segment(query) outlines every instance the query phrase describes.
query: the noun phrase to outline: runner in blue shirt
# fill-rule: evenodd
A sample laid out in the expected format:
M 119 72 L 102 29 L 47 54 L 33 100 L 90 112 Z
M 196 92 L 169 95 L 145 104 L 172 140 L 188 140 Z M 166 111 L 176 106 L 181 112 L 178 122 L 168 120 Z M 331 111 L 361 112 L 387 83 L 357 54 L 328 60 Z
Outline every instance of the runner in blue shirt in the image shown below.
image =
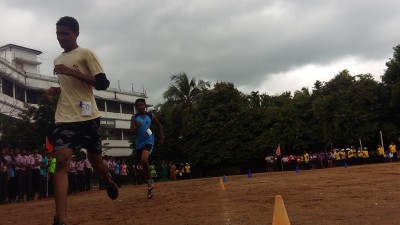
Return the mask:
M 144 173 L 148 183 L 148 190 L 147 192 L 149 200 L 153 195 L 154 182 L 151 176 L 149 168 L 149 157 L 153 150 L 154 146 L 154 136 L 153 131 L 151 126 L 153 123 L 158 126 L 160 134 L 160 139 L 159 144 L 164 144 L 164 139 L 163 130 L 161 125 L 155 115 L 146 111 L 146 104 L 145 99 L 136 99 L 135 104 L 136 114 L 132 116 L 130 130 L 136 136 L 135 143 L 135 148 L 141 161 L 143 167 Z

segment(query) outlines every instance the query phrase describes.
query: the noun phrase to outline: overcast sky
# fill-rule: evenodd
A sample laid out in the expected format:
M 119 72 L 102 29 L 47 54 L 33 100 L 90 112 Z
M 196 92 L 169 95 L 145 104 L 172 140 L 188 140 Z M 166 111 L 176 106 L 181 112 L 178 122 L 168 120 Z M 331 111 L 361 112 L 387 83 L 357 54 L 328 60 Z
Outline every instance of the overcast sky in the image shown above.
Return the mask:
M 247 94 L 254 90 L 271 95 L 298 90 L 304 87 L 312 88 L 316 80 L 328 81 L 345 68 L 353 75 L 371 73 L 378 82 L 386 67 L 384 63 L 393 56 L 393 48 L 400 43 L 400 12 L 400 0 L 382 0 L 378 1 L 356 0 L 347 1 L 339 0 L 189 0 L 91 0 L 86 1 L 70 0 L 66 1 L 46 0 L 36 1 L 0 0 L 1 25 L 0 34 L 0 46 L 11 43 L 39 50 L 43 52 L 40 56 L 42 74 L 51 75 L 54 58 L 62 52 L 55 35 L 55 23 L 61 16 L 74 16 L 80 23 L 79 46 L 93 49 L 100 59 L 113 87 L 118 87 L 118 80 L 122 89 L 140 91 L 144 85 L 150 105 L 164 102 L 162 94 L 170 84 L 171 75 L 184 72 L 191 78 L 214 82 L 219 81 L 233 82 L 240 91 Z

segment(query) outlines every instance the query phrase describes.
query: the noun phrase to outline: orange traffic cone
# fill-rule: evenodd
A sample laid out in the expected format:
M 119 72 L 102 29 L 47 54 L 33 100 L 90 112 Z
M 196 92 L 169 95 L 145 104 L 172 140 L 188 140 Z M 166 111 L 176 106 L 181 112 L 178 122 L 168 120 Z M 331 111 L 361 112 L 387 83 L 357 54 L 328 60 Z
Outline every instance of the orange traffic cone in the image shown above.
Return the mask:
M 290 225 L 290 223 L 284 204 L 281 195 L 276 195 L 275 200 L 274 212 L 273 216 L 272 225 Z
M 224 183 L 222 178 L 219 179 L 219 184 L 220 190 L 225 190 L 225 188 Z

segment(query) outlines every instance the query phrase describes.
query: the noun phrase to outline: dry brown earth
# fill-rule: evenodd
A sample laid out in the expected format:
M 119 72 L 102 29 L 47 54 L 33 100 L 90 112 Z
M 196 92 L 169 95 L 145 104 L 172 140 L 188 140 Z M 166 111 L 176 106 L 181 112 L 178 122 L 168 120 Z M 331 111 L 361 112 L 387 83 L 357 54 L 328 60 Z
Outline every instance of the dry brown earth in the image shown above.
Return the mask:
M 112 201 L 107 198 L 104 191 L 94 191 L 80 195 L 70 196 L 68 200 L 69 210 L 69 225 L 106 225 L 110 224 L 167 225 L 220 225 L 271 224 L 275 195 L 282 195 L 290 220 L 292 225 L 400 225 L 400 163 L 387 163 L 381 164 L 324 169 L 295 172 L 269 173 L 258 173 L 249 178 L 245 175 L 229 176 L 225 185 L 226 190 L 220 190 L 218 177 L 202 179 L 196 179 L 172 182 L 156 182 L 155 197 L 149 201 L 146 197 L 146 186 L 130 186 L 120 189 L 120 196 L 118 200 Z M 52 224 L 52 216 L 54 212 L 53 199 L 45 199 L 28 202 L 0 205 L 0 224 L 13 224 L 46 225 Z

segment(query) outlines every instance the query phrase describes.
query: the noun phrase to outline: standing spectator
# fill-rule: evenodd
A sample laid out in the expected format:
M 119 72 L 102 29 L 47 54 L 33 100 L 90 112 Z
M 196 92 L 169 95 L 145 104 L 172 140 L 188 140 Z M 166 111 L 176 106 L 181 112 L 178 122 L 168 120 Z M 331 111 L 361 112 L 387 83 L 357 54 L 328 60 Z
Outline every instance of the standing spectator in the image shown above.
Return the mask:
M 301 169 L 303 156 L 301 156 L 297 155 L 296 158 L 296 170 L 300 170 Z
M 39 197 L 39 199 L 43 198 L 47 198 L 48 194 L 48 166 L 49 164 L 48 153 L 46 150 L 42 152 L 42 159 L 40 167 L 41 192 L 42 191 Z
M 363 164 L 363 152 L 360 146 L 357 151 L 357 164 Z
M 84 167 L 84 159 L 82 158 L 76 163 L 77 177 L 77 191 L 79 192 L 83 192 L 85 189 L 85 184 Z
M 167 180 L 168 172 L 168 166 L 166 161 L 164 160 L 162 160 L 161 166 L 161 170 L 160 174 L 161 178 L 162 181 L 166 181 Z
M 156 168 L 154 164 L 154 163 L 153 161 L 149 167 L 151 176 L 151 177 L 153 181 L 156 181 L 158 176 L 157 175 Z
M 114 171 L 113 176 L 114 182 L 116 183 L 118 187 L 121 187 L 120 172 L 120 161 L 115 162 L 114 160 L 114 168 L 113 173 Z
M 335 149 L 334 153 L 335 155 L 335 166 L 337 167 L 341 166 L 342 162 L 341 161 L 341 157 L 339 153 L 339 149 Z
M 26 150 L 23 149 L 23 153 L 25 152 L 24 156 L 26 161 L 25 168 L 25 189 L 26 197 L 27 201 L 33 200 L 33 195 L 32 174 L 32 169 L 34 165 L 34 160 L 32 156 L 30 151 Z
M 330 168 L 332 168 L 334 164 L 333 162 L 334 158 L 334 154 L 333 151 L 329 151 L 327 156 L 328 160 L 328 162 L 327 160 L 328 164 L 327 167 Z
M 318 152 L 316 153 L 317 159 L 317 163 L 316 161 L 317 167 L 317 168 L 321 168 L 320 169 L 324 167 L 323 163 L 324 159 L 324 155 L 323 152 Z
M 138 162 L 136 166 L 137 172 L 138 181 L 138 185 L 144 184 L 145 180 L 144 173 L 143 169 L 144 171 L 144 169 L 141 162 Z
M 128 171 L 128 167 L 125 161 L 126 160 L 122 160 L 122 162 L 120 168 L 120 174 L 121 186 L 123 183 L 126 188 L 127 185 L 127 179 Z
M 170 175 L 170 179 L 171 181 L 175 181 L 176 179 L 176 167 L 174 163 L 172 162 L 170 162 L 169 167 L 170 168 L 169 171 Z
M 352 146 L 350 147 L 350 151 L 352 155 L 352 157 L 350 163 L 353 165 L 357 163 L 357 151 L 356 151 L 354 146 Z
M 77 192 L 77 172 L 76 167 L 77 169 L 77 164 L 75 155 L 73 155 L 71 161 L 70 160 L 70 165 L 68 171 L 68 186 L 69 184 L 68 190 L 68 194 L 76 194 Z
M 271 155 L 267 155 L 265 158 L 266 164 L 266 172 L 272 172 L 272 162 L 271 164 L 272 157 Z
M 133 163 L 132 166 L 132 184 L 135 185 L 139 185 L 138 171 L 137 164 Z
M 53 151 L 49 159 L 49 167 L 48 172 L 49 170 L 48 176 L 49 174 L 48 181 L 48 195 L 49 197 L 53 197 L 54 195 L 54 178 L 56 167 L 56 162 L 57 160 L 54 154 L 54 151 Z
M 339 153 L 341 160 L 341 162 L 343 166 L 347 165 L 347 158 L 346 151 L 343 149 L 341 149 L 341 151 Z
M 90 191 L 91 189 L 91 183 L 92 171 L 92 167 L 90 162 L 88 158 L 87 157 L 84 161 L 84 166 L 85 182 L 85 191 Z
M 15 168 L 16 186 L 16 194 L 18 198 L 15 200 L 19 202 L 24 201 L 25 187 L 25 167 L 26 161 L 24 156 L 20 153 L 22 153 L 20 149 L 17 149 L 15 150 L 16 154 L 14 161 Z
M 384 150 L 382 146 L 380 145 L 379 144 L 377 148 L 378 158 L 378 162 L 384 162 Z
M 396 162 L 398 158 L 397 157 L 397 149 L 395 144 L 393 143 L 395 142 L 391 142 L 391 144 L 389 146 L 389 152 L 392 153 L 394 159 Z
M 8 202 L 15 202 L 16 198 L 16 188 L 15 171 L 14 166 L 15 168 L 14 161 L 15 154 L 14 150 L 11 149 L 11 150 L 6 149 L 6 154 L 5 159 L 9 161 L 8 172 L 8 178 L 9 176 L 8 183 Z
M 296 168 L 296 157 L 294 153 L 292 153 L 292 154 L 288 156 L 289 160 L 289 170 L 295 170 Z
M 115 183 L 115 175 L 114 171 L 116 164 L 114 157 L 112 157 L 104 156 L 105 159 L 108 165 L 109 172 L 112 176 Z
M 179 177 L 179 180 L 182 180 L 184 177 L 185 170 L 184 165 L 185 164 L 181 163 L 179 165 L 179 170 L 178 168 L 179 172 L 178 170 Z
M 288 156 L 284 155 L 281 160 L 282 160 L 282 169 L 283 171 L 287 171 L 289 167 L 289 160 Z
M 348 165 L 352 165 L 353 157 L 356 155 L 353 155 L 353 153 L 350 148 L 346 148 L 346 151 L 345 151 L 347 155 L 347 161 Z
M 185 168 L 184 166 L 185 171 L 185 175 L 186 179 L 191 179 L 191 168 L 189 164 L 190 163 L 185 163 Z
M 309 154 L 305 151 L 304 152 L 304 161 L 305 165 L 304 168 L 306 169 L 310 169 L 311 167 L 309 163 L 310 162 L 310 158 Z
M 0 204 L 2 204 L 6 202 L 7 195 L 8 191 L 7 192 L 8 178 L 8 167 L 9 163 L 7 159 L 6 161 L 5 154 L 6 156 L 6 150 L 7 149 L 3 148 L 0 153 Z
M 36 192 L 38 195 L 38 200 L 41 196 L 42 192 L 41 178 L 40 173 L 40 169 L 42 160 L 42 156 L 39 152 L 38 148 L 36 148 L 33 150 L 33 154 L 31 156 L 31 161 L 33 158 L 33 163 L 31 168 L 32 182 L 32 190 L 31 197 L 32 201 L 35 197 Z
M 363 158 L 365 163 L 369 163 L 370 161 L 369 156 L 369 152 L 367 148 L 368 147 L 364 147 L 363 152 Z

